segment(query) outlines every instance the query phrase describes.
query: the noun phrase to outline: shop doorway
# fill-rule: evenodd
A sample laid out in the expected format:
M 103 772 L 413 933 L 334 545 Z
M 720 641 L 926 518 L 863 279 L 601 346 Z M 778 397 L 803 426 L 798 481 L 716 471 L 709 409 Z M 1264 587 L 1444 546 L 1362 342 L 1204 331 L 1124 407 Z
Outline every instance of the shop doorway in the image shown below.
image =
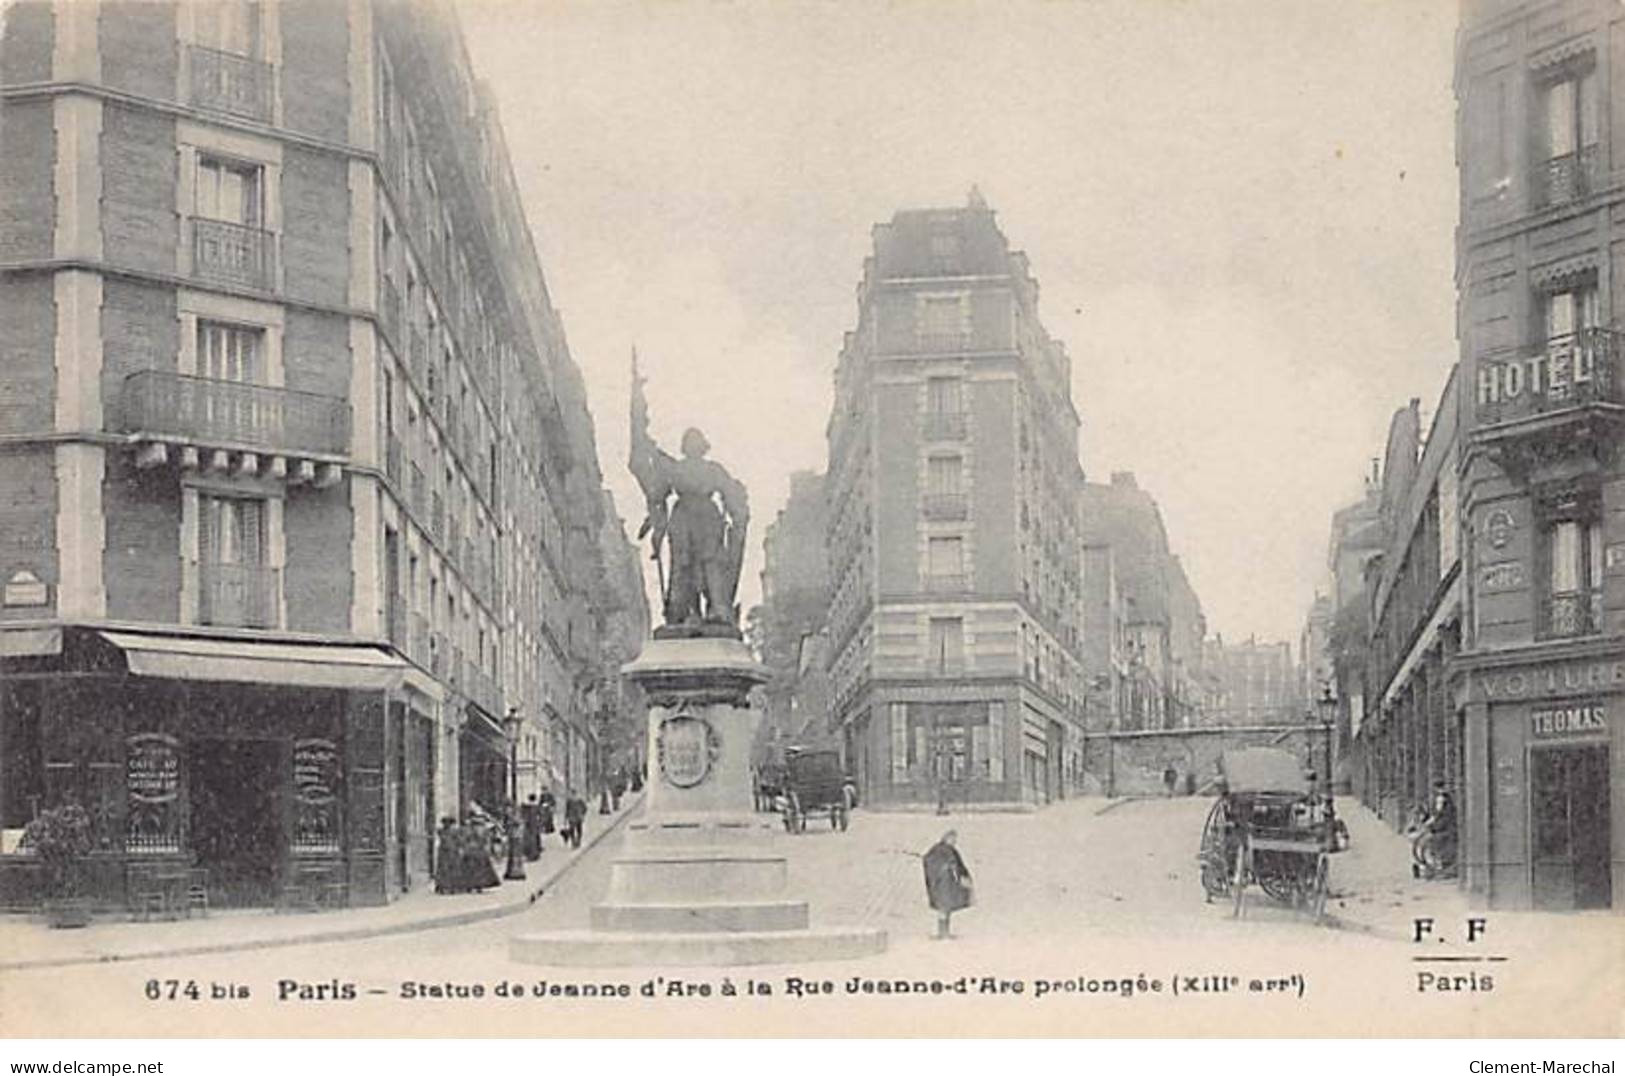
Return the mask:
M 1556 910 L 1606 908 L 1612 905 L 1610 866 L 1611 831 L 1608 745 L 1604 744 L 1586 746 L 1538 749 L 1531 751 L 1532 888 L 1535 907 Z
M 191 742 L 188 754 L 191 841 L 199 866 L 208 869 L 212 903 L 229 907 L 273 904 L 283 842 L 281 809 L 284 745 L 272 740 L 202 739 Z

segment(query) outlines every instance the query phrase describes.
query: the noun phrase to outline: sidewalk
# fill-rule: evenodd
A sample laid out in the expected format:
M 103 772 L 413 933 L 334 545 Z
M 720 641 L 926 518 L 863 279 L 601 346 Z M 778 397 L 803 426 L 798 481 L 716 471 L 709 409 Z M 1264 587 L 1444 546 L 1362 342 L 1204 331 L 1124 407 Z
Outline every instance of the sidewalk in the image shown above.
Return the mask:
M 1411 839 L 1391 828 L 1353 797 L 1338 797 L 1337 812 L 1349 828 L 1350 848 L 1332 857 L 1331 892 L 1327 904 L 1327 918 L 1340 928 L 1408 941 L 1412 939 L 1412 920 L 1420 915 L 1440 919 L 1465 916 L 1468 905 L 1466 898 L 1453 879 L 1419 880 L 1412 877 Z
M 328 912 L 279 914 L 267 908 L 218 911 L 198 918 L 158 922 L 133 922 L 123 918 L 99 918 L 83 929 L 51 929 L 34 916 L 14 915 L 0 921 L 0 971 L 204 954 L 353 940 L 463 925 L 521 912 L 641 806 L 642 794 L 628 796 L 621 811 L 606 817 L 590 807 L 580 850 L 566 850 L 556 835 L 549 835 L 541 860 L 525 864 L 526 880 L 506 883 L 484 892 L 441 896 L 426 887 L 404 894 L 387 905 Z

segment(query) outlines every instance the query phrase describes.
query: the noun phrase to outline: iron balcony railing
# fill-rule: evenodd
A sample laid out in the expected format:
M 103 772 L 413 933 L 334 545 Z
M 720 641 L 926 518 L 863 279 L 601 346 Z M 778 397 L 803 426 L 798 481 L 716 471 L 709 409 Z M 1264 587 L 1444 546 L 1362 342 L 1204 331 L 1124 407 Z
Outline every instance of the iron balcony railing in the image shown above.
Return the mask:
M 259 564 L 200 563 L 199 622 L 208 625 L 238 627 L 269 628 L 277 626 L 280 586 L 280 571 Z
M 350 411 L 347 402 L 338 398 L 280 388 L 191 376 L 160 370 L 144 370 L 126 377 L 123 392 L 123 423 L 125 433 L 273 451 L 346 455 L 349 449 Z
M 968 578 L 965 574 L 930 573 L 924 576 L 925 588 L 928 593 L 960 593 L 967 590 Z
M 926 495 L 923 502 L 923 509 L 925 518 L 935 520 L 963 520 L 967 518 L 968 510 L 967 498 L 961 493 L 935 493 Z
M 276 235 L 260 227 L 194 216 L 191 220 L 193 241 L 193 275 L 201 279 L 262 290 L 274 290 L 276 275 Z
M 1603 328 L 1588 328 L 1531 346 L 1487 352 L 1478 359 L 1475 389 L 1479 419 L 1482 424 L 1500 423 L 1598 403 L 1619 404 L 1625 401 L 1621 391 L 1620 357 L 1625 353 L 1625 341 L 1619 331 Z
M 924 435 L 928 440 L 965 440 L 967 427 L 966 416 L 962 410 L 950 412 L 926 412 L 924 424 Z
M 1537 176 L 1537 200 L 1542 207 L 1562 205 L 1588 197 L 1595 188 L 1597 176 L 1598 146 L 1589 145 L 1576 152 L 1551 157 L 1545 161 Z
M 1602 629 L 1602 590 L 1598 589 L 1552 594 L 1542 602 L 1541 637 L 1549 639 L 1574 637 L 1598 634 Z
M 940 353 L 956 353 L 971 350 L 973 346 L 972 337 L 969 332 L 932 332 L 922 331 L 916 333 L 909 351 L 913 353 L 935 354 Z
M 187 49 L 190 66 L 190 96 L 192 105 L 266 122 L 272 118 L 274 71 L 271 64 L 256 58 L 193 44 Z

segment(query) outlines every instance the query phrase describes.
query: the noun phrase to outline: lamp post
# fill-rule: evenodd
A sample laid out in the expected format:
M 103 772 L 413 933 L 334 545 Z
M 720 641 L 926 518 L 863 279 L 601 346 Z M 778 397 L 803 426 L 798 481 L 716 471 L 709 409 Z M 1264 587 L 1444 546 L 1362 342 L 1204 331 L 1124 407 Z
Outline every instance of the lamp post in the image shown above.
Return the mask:
M 1333 736 L 1335 725 L 1337 701 L 1330 681 L 1323 683 L 1320 695 L 1316 702 L 1316 709 L 1325 739 L 1324 772 L 1327 796 L 1331 797 L 1333 789 Z
M 518 746 L 522 722 L 517 707 L 510 707 L 501 724 L 510 749 L 509 781 L 509 802 L 506 820 L 507 846 L 507 863 L 503 880 L 522 880 L 526 878 L 520 846 L 518 828 Z

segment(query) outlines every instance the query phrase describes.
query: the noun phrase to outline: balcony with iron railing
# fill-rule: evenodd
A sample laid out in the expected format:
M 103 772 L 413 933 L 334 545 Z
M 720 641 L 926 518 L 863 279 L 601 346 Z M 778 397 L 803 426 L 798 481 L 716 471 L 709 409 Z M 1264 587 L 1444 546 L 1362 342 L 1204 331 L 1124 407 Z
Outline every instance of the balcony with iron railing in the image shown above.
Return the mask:
M 199 592 L 198 622 L 204 625 L 257 628 L 277 627 L 280 601 L 280 571 L 266 565 L 204 562 L 199 564 Z
M 929 593 L 962 593 L 968 590 L 968 576 L 962 573 L 951 574 L 947 573 L 928 573 L 923 578 L 925 591 Z
M 1550 157 L 1539 166 L 1535 184 L 1536 202 L 1541 207 L 1550 207 L 1568 204 L 1586 198 L 1596 189 L 1599 157 L 1599 146 L 1593 144 L 1582 147 L 1579 151 Z
M 922 435 L 929 440 L 965 440 L 967 433 L 966 414 L 962 411 L 927 411 L 924 416 Z
M 917 354 L 949 354 L 960 353 L 975 349 L 971 332 L 966 331 L 921 331 L 914 334 L 907 351 Z
M 1603 621 L 1602 589 L 1597 588 L 1592 590 L 1555 593 L 1544 599 L 1541 604 L 1540 639 L 1571 638 L 1598 634 L 1602 631 Z
M 931 493 L 924 496 L 922 507 L 924 517 L 931 520 L 948 521 L 965 520 L 968 515 L 968 504 L 966 496 L 962 493 Z
M 269 123 L 273 113 L 274 69 L 271 64 L 256 58 L 199 45 L 191 45 L 186 48 L 190 70 L 190 101 L 191 105 Z
M 192 244 L 192 275 L 200 280 L 267 291 L 276 289 L 277 235 L 258 226 L 194 216 L 191 220 Z
M 191 376 L 162 370 L 143 370 L 129 375 L 124 382 L 122 402 L 123 431 L 139 438 L 188 442 L 203 446 L 233 447 L 274 453 L 310 453 L 331 456 L 348 455 L 350 432 L 350 409 L 345 399 L 267 386 Z
M 1621 389 L 1621 358 L 1625 353 L 1625 337 L 1614 329 L 1588 328 L 1526 347 L 1491 350 L 1478 358 L 1474 386 L 1479 424 L 1486 426 L 1530 420 L 1560 413 L 1596 408 L 1619 411 L 1625 399 Z

